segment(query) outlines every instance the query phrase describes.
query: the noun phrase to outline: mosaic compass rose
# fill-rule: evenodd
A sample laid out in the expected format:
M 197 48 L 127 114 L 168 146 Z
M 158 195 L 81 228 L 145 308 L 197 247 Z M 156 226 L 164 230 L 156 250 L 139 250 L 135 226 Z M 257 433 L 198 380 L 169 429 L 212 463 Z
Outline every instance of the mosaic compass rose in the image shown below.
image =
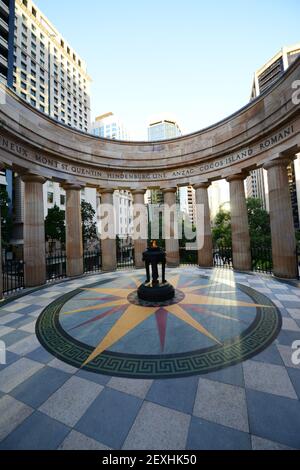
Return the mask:
M 42 344 L 55 355 L 66 362 L 95 372 L 130 377 L 170 377 L 188 375 L 216 370 L 241 361 L 256 354 L 267 346 L 276 337 L 281 326 L 281 317 L 276 307 L 268 298 L 248 287 L 232 283 L 223 283 L 216 279 L 183 273 L 174 275 L 168 279 L 176 289 L 175 300 L 161 304 L 139 301 L 136 291 L 141 282 L 141 278 L 133 276 L 115 276 L 109 280 L 79 289 L 62 297 L 46 308 L 37 322 L 37 334 Z

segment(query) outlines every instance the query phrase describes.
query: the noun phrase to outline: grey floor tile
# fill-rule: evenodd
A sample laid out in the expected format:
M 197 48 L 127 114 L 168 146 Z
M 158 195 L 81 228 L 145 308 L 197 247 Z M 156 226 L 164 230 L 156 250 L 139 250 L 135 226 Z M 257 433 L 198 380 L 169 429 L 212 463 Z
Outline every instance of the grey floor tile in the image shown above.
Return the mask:
M 0 398 L 0 442 L 6 437 L 19 425 L 33 412 L 32 408 L 11 397 L 7 395 L 5 395 Z
M 283 365 L 284 364 L 280 354 L 276 346 L 274 343 L 271 345 L 263 351 L 255 356 L 251 358 L 251 360 L 256 361 L 263 362 L 271 364 L 279 365 Z
M 283 330 L 295 331 L 300 332 L 300 329 L 295 320 L 291 318 L 283 318 L 283 322 L 282 327 Z
M 218 371 L 205 374 L 205 378 L 208 379 L 233 385 L 236 385 L 242 387 L 244 386 L 244 380 L 242 364 L 238 364 L 233 366 L 224 368 L 224 369 Z
M 6 326 L 0 326 L 0 339 L 4 336 L 10 333 L 14 332 L 14 328 L 13 328 Z
M 292 368 L 288 368 L 287 370 L 292 383 L 295 390 L 297 394 L 299 401 L 300 399 L 300 368 L 297 370 Z
M 80 369 L 75 375 L 82 378 L 86 379 L 99 384 L 102 385 L 106 385 L 111 379 L 111 377 L 109 376 L 91 372 L 87 371 L 83 369 Z
M 209 422 L 205 420 L 194 417 L 192 417 L 191 423 L 188 436 L 187 445 L 187 450 L 251 450 L 250 434 L 218 424 Z
M 8 350 L 12 352 L 21 356 L 25 355 L 31 352 L 40 347 L 40 343 L 35 335 L 31 334 L 31 335 L 19 341 L 8 347 Z
M 109 380 L 107 385 L 111 388 L 121 391 L 140 398 L 145 398 L 153 382 L 152 380 L 132 379 L 114 377 Z
M 13 332 L 3 336 L 1 339 L 1 340 L 5 342 L 6 346 L 6 347 L 10 347 L 10 346 L 27 337 L 31 335 L 30 334 L 26 332 L 20 330 L 16 330 Z
M 103 389 L 102 386 L 78 377 L 73 376 L 46 401 L 39 409 L 41 411 L 51 417 L 71 427 L 73 427 L 83 415 L 95 399 Z
M 190 421 L 190 416 L 177 411 L 145 401 L 127 437 L 123 447 L 124 450 L 181 450 L 185 449 Z
M 58 450 L 110 450 L 108 447 L 92 439 L 87 436 L 76 431 L 72 430 L 60 446 Z
M 34 408 L 37 408 L 41 405 L 55 392 L 70 378 L 70 375 L 58 370 L 47 367 L 44 368 L 35 373 L 35 374 L 17 387 L 11 392 L 12 396 L 21 401 Z
M 17 355 L 9 351 L 6 351 L 6 363 L 4 364 L 0 364 L 0 371 L 6 368 L 10 365 L 14 363 L 15 362 L 20 359 L 20 356 Z
M 261 451 L 266 450 L 291 450 L 291 448 L 287 446 L 265 439 L 261 438 L 257 436 L 253 436 L 251 437 L 252 445 L 252 449 L 255 450 Z
M 9 326 L 10 323 L 16 319 L 21 318 L 22 318 L 22 316 L 21 314 L 13 313 L 2 310 L 0 310 L 0 325 L 5 325 Z
M 250 433 L 259 437 L 283 444 L 296 449 L 300 448 L 299 424 L 300 422 L 300 405 L 299 401 L 251 390 L 246 390 L 249 419 Z
M 42 347 L 40 347 L 27 354 L 26 355 L 27 358 L 34 360 L 41 363 L 47 364 L 54 359 L 53 355 L 51 354 Z
M 5 311 L 13 313 L 18 312 L 24 308 L 28 307 L 29 306 L 25 303 L 21 301 L 15 300 L 17 301 L 14 301 L 5 306 Z
M 78 370 L 78 369 L 64 362 L 63 362 L 56 358 L 53 359 L 53 360 L 48 363 L 48 366 L 53 368 L 58 369 L 70 374 L 75 374 Z
M 34 319 L 31 317 L 30 318 L 30 322 L 27 324 L 21 327 L 20 330 L 33 334 L 35 333 L 36 325 L 36 320 L 32 320 Z
M 16 329 L 22 328 L 21 327 L 26 325 L 33 321 L 32 317 L 31 317 L 27 315 L 22 315 L 22 317 L 11 322 L 10 322 L 9 326 Z
M 290 368 L 294 368 L 298 370 L 300 370 L 300 364 L 297 364 L 293 362 L 292 357 L 294 351 L 291 346 L 293 345 L 286 346 L 280 345 L 278 343 L 277 347 L 284 363 L 286 367 Z
M 175 409 L 184 413 L 192 414 L 198 385 L 199 378 L 196 375 L 195 377 L 161 380 L 155 380 L 147 395 L 147 400 L 161 405 L 166 407 Z
M 35 412 L 30 416 L 13 432 L 0 444 L 0 449 L 7 450 L 54 450 L 60 445 L 70 431 L 70 428 L 47 416 L 39 412 Z
M 0 390 L 5 393 L 9 393 L 16 387 L 34 374 L 39 370 L 44 367 L 44 365 L 26 358 L 22 358 L 0 371 Z
M 279 345 L 290 346 L 290 348 L 294 341 L 298 341 L 300 336 L 299 332 L 285 330 L 281 330 L 281 331 L 277 338 Z
M 120 449 L 137 415 L 142 404 L 142 400 L 132 396 L 106 387 L 96 400 L 92 404 L 76 426 L 76 430 L 114 449 Z
M 247 361 L 243 363 L 245 382 L 245 387 L 260 391 L 290 398 L 297 399 L 297 396 L 285 367 L 283 366 L 275 365 L 252 361 Z
M 228 426 L 241 431 L 248 432 L 248 423 L 245 390 L 239 387 L 200 378 L 197 392 L 193 414 L 198 417 L 226 426 Z
M 300 320 L 300 308 L 295 308 L 297 309 L 287 309 L 287 310 L 291 317 L 295 320 Z
M 30 319 L 31 318 L 26 316 L 30 314 L 39 308 L 39 305 L 30 303 L 30 305 L 26 304 L 28 305 L 23 304 L 26 306 L 22 307 L 24 308 L 18 309 L 18 313 L 23 315 L 27 317 L 27 323 Z M 20 323 L 20 325 L 16 327 L 18 327 L 22 326 Z

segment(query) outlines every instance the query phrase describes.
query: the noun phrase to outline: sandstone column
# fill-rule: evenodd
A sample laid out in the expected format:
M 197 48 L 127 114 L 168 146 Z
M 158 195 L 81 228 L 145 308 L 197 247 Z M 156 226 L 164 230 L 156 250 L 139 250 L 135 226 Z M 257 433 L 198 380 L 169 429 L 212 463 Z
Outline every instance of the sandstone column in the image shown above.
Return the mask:
M 73 277 L 83 275 L 83 250 L 82 229 L 81 206 L 80 192 L 83 187 L 79 184 L 66 183 L 63 186 L 66 192 L 66 245 L 67 267 L 67 277 Z
M 1 215 L 1 206 L 0 209 L 0 299 L 2 299 L 3 295 L 3 284 L 2 267 L 2 238 Z
M 201 183 L 194 185 L 196 202 L 197 224 L 196 231 L 197 229 L 197 242 L 201 245 L 198 248 L 198 262 L 199 266 L 204 267 L 213 267 L 213 248 L 211 227 L 210 212 L 208 197 L 208 188 L 210 185 L 209 181 L 206 183 Z M 198 225 L 203 222 L 203 227 Z
M 43 185 L 46 180 L 41 176 L 29 174 L 21 176 L 25 184 L 24 193 L 24 265 L 25 287 L 33 287 L 45 284 L 46 280 L 45 237 L 44 216 L 43 193 Z
M 115 218 L 113 200 L 114 189 L 99 189 L 101 196 L 100 214 L 101 226 L 101 239 L 102 261 L 102 270 L 106 272 L 112 271 L 116 270 L 117 266 L 116 241 Z
M 179 251 L 179 244 L 177 231 L 177 223 L 176 198 L 177 188 L 174 187 L 172 188 L 163 189 L 165 210 L 164 211 L 164 230 L 165 236 L 166 256 L 167 266 L 171 267 L 175 267 L 179 266 L 180 262 Z
M 248 222 L 248 218 L 244 185 L 244 180 L 247 176 L 247 174 L 242 174 L 234 175 L 226 178 L 230 185 L 230 196 L 231 218 L 232 240 L 233 268 L 237 270 L 244 271 L 251 270 L 252 266 L 251 257 L 250 239 Z
M 269 200 L 270 212 L 270 219 L 272 243 L 273 269 L 274 275 L 283 278 L 296 278 L 298 275 L 298 269 L 296 259 L 296 245 L 294 225 L 288 179 L 287 168 L 291 160 L 287 158 L 281 158 L 265 164 L 264 167 L 268 173 Z
M 144 196 L 147 190 L 142 189 L 138 190 L 132 190 L 133 200 L 133 211 L 134 233 L 134 248 L 135 268 L 144 268 L 144 263 L 142 257 L 143 252 L 147 249 L 147 242 L 148 224 L 147 209 L 144 202 Z

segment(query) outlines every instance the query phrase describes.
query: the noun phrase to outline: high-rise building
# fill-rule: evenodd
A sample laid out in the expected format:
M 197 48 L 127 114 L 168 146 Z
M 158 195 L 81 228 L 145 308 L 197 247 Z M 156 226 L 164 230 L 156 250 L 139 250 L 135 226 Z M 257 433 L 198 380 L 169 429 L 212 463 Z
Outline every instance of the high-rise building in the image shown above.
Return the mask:
M 90 127 L 90 84 L 91 80 L 87 73 L 86 64 L 67 42 L 50 21 L 35 5 L 31 0 L 15 0 L 14 62 L 13 85 L 15 92 L 39 110 L 46 113 L 51 117 L 71 127 L 87 132 Z
M 122 190 L 116 190 L 113 195 L 116 218 L 116 232 L 121 240 L 126 241 L 130 241 L 133 231 L 133 199 L 130 191 Z M 92 133 L 99 137 L 115 140 L 130 140 L 130 135 L 123 122 L 111 112 L 108 112 L 97 117 L 92 125 Z
M 253 82 L 251 94 L 251 100 L 263 93 L 279 79 L 287 68 L 300 56 L 300 43 L 297 44 L 292 46 L 287 47 L 283 47 L 278 53 L 267 62 L 259 69 L 255 72 Z
M 90 86 L 91 80 L 87 72 L 87 67 L 85 62 L 69 44 L 50 21 L 31 0 L 10 0 L 14 7 L 14 19 L 9 21 L 14 32 L 9 48 L 8 56 L 12 58 L 7 76 L 12 78 L 8 83 L 19 96 L 40 111 L 67 126 L 86 132 L 90 131 Z M 15 221 L 13 237 L 13 243 L 22 243 L 23 233 L 23 185 L 20 181 L 16 183 L 17 175 L 15 175 L 12 196 L 14 200 L 15 214 Z M 55 203 L 64 210 L 65 193 L 58 183 L 48 181 L 43 188 L 46 195 L 45 214 Z M 87 188 L 83 197 L 91 203 L 96 210 L 96 195 L 95 190 Z M 4 1 L 0 0 L 0 7 Z
M 157 141 L 170 139 L 178 137 L 182 135 L 181 129 L 175 119 L 173 119 L 168 116 L 160 116 L 150 121 L 148 128 L 148 141 Z M 146 197 L 148 204 L 155 206 L 163 203 L 163 194 L 161 190 L 147 190 Z M 186 206 L 185 201 L 188 201 L 187 189 L 188 188 L 184 187 L 179 189 L 177 195 L 177 199 L 180 204 L 181 209 Z M 149 215 L 151 221 L 153 218 L 153 211 L 150 210 Z M 183 202 L 180 203 L 180 202 L 181 198 Z
M 300 43 L 292 46 L 284 47 L 273 57 L 265 64 L 255 72 L 251 92 L 251 100 L 268 90 L 283 74 L 287 69 L 300 55 Z M 262 168 L 251 172 L 246 181 L 247 197 L 257 197 L 261 199 L 265 208 L 268 210 L 268 193 L 266 173 Z M 300 156 L 298 155 L 297 159 L 288 167 L 289 181 L 295 228 L 299 229 L 300 224 L 299 217 L 298 199 L 300 195 Z
M 130 136 L 128 131 L 121 120 L 115 116 L 111 111 L 107 113 L 96 117 L 95 121 L 92 126 L 92 133 L 97 136 L 117 140 L 130 140 Z
M 0 81 L 11 87 L 13 83 L 13 59 L 14 61 L 13 52 L 14 30 L 15 0 L 0 0 Z M 10 200 L 12 200 L 12 172 L 9 170 L 0 170 L 0 185 L 6 187 Z M 10 207 L 12 209 L 11 204 Z
M 13 82 L 13 59 L 14 61 L 13 52 L 14 30 L 15 6 L 15 0 L 1 0 L 0 3 L 0 69 L 0 80 L 9 86 L 12 86 Z
M 165 140 L 175 138 L 182 135 L 182 133 L 176 121 L 171 119 L 163 119 L 165 118 L 155 121 L 151 122 L 148 127 L 148 141 Z
M 259 198 L 262 202 L 262 206 L 266 209 L 268 209 L 268 202 L 266 196 L 266 181 L 267 177 L 266 172 L 262 168 L 260 169 L 251 171 L 249 176 L 246 179 L 246 189 L 247 197 Z

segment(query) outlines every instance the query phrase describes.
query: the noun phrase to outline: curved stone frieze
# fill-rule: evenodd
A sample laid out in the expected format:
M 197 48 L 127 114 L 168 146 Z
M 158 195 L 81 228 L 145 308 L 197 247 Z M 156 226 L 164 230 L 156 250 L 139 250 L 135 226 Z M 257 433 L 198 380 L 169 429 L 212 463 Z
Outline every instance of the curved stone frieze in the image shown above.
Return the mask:
M 58 123 L 31 107 L 3 85 L 0 86 L 0 160 L 5 166 L 14 168 L 19 172 L 32 172 L 57 181 L 79 182 L 85 185 L 116 188 L 163 187 L 191 184 L 228 177 L 233 174 L 257 168 L 280 155 L 292 156 L 297 153 L 300 142 L 300 92 L 294 89 L 300 78 L 300 59 L 298 59 L 272 88 L 236 113 L 220 122 L 201 131 L 171 140 L 155 142 L 125 142 L 108 140 L 85 134 Z

